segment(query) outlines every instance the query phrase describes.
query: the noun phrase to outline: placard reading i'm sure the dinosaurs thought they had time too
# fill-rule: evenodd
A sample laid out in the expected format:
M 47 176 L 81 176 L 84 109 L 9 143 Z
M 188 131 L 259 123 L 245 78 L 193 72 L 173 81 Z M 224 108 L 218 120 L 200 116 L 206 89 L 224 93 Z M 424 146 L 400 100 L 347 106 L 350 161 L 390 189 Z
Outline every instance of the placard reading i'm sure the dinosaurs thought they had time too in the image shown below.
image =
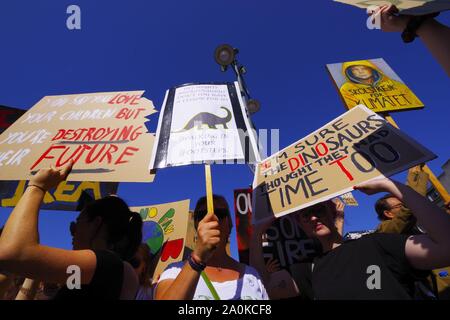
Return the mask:
M 237 81 L 236 83 L 210 84 L 189 84 L 179 86 L 169 89 L 166 93 L 159 120 L 156 136 L 156 146 L 153 151 L 150 169 L 205 163 L 255 163 L 260 159 L 257 151 L 256 136 L 246 112 Z

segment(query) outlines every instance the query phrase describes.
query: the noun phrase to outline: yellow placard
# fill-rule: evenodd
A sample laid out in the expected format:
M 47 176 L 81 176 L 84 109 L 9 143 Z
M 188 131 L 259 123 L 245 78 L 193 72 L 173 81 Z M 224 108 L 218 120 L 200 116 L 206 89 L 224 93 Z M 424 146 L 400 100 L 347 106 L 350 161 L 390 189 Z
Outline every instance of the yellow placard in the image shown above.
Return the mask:
M 370 60 L 362 60 L 331 64 L 327 64 L 327 69 L 334 81 L 339 93 L 348 109 L 350 109 L 358 105 L 363 104 L 371 110 L 378 113 L 401 111 L 423 108 L 424 106 L 417 96 L 412 92 L 386 63 L 383 59 L 374 59 Z

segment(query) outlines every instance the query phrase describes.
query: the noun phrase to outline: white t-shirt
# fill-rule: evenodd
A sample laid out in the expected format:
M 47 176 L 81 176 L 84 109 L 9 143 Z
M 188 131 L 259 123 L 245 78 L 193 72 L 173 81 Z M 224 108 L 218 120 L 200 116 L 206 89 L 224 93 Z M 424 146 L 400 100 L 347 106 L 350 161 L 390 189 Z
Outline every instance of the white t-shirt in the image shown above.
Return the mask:
M 253 268 L 249 266 L 246 266 L 243 276 L 236 280 L 221 282 L 212 282 L 213 285 L 221 300 L 267 300 L 269 299 L 265 288 L 257 271 Z M 201 277 L 200 276 L 194 295 L 193 300 L 214 300 L 213 295 Z M 181 271 L 185 261 L 174 263 L 169 265 L 161 275 L 158 281 L 158 283 L 164 280 L 171 279 L 175 279 Z

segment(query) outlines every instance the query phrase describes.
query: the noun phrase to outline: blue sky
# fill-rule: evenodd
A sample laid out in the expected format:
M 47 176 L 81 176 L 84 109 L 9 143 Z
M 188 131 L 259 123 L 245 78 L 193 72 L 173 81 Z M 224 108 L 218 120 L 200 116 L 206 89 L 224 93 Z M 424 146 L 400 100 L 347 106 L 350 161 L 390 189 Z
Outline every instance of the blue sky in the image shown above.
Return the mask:
M 233 72 L 221 73 L 213 58 L 214 47 L 222 43 L 228 43 L 240 49 L 239 59 L 247 68 L 246 80 L 252 95 L 261 101 L 261 111 L 253 116 L 253 120 L 258 129 L 280 129 L 280 149 L 312 132 L 345 111 L 325 69 L 325 64 L 360 59 L 383 58 L 426 105 L 425 109 L 394 114 L 395 120 L 405 132 L 437 154 L 439 158 L 427 163 L 437 175 L 450 155 L 447 143 L 450 93 L 450 80 L 420 41 L 405 45 L 398 34 L 366 29 L 366 14 L 363 10 L 326 0 L 305 1 L 225 0 L 148 1 L 144 0 L 114 1 L 49 0 L 31 1 L 1 1 L 0 8 L 0 38 L 2 42 L 0 53 L 0 104 L 28 109 L 45 95 L 146 89 L 145 95 L 160 109 L 166 89 L 186 82 L 234 81 Z M 203 166 L 187 166 L 159 171 L 154 182 L 150 184 L 122 183 L 118 193 L 131 205 L 137 206 L 188 199 L 194 202 L 205 193 Z M 42 211 L 40 218 L 41 243 L 66 248 L 70 248 L 69 223 L 78 214 L 71 212 Z M 213 188 L 215 193 L 223 194 L 232 206 L 234 189 L 246 187 L 252 183 L 252 172 L 244 165 L 217 165 L 213 168 Z M 377 197 L 368 197 L 356 192 L 360 207 L 346 209 L 345 231 L 371 229 L 378 223 L 372 208 Z M 81 7 L 81 30 L 70 31 L 66 27 L 66 9 L 71 3 Z M 11 209 L 0 209 L 0 225 L 6 221 Z M 440 14 L 439 20 L 450 26 L 450 12 Z M 232 234 L 232 252 L 236 257 L 235 238 Z M 404 182 L 406 174 L 399 174 L 395 178 Z M 155 129 L 158 114 L 151 118 Z

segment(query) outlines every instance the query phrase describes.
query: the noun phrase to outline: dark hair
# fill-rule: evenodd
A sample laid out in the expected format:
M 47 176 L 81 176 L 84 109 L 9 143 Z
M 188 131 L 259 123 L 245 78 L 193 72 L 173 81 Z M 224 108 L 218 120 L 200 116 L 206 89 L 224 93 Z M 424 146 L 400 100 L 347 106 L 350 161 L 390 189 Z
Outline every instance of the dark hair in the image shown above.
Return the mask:
M 213 197 L 214 209 L 215 213 L 219 220 L 221 220 L 227 217 L 229 221 L 230 230 L 232 227 L 232 223 L 231 216 L 228 204 L 224 196 L 214 194 Z M 207 197 L 203 196 L 197 201 L 194 212 L 194 223 L 196 229 L 199 222 L 203 219 L 207 212 Z M 215 205 L 220 201 L 225 205 L 226 209 L 220 209 Z M 199 210 L 204 206 L 205 210 Z
M 143 261 L 144 267 L 142 274 L 138 274 L 139 279 L 139 283 L 144 286 L 149 287 L 151 286 L 151 279 L 153 270 L 152 265 L 154 261 L 152 260 L 156 257 L 151 253 L 150 247 L 145 243 L 141 243 L 138 247 L 137 251 L 131 262 L 134 269 L 138 268 Z
M 92 220 L 97 216 L 101 217 L 103 222 L 106 226 L 107 230 L 107 241 L 108 245 L 112 246 L 112 250 L 120 256 L 124 260 L 129 261 L 135 254 L 142 239 L 142 217 L 137 213 L 131 211 L 125 201 L 116 196 L 107 196 L 103 198 L 96 200 L 86 205 L 85 210 L 90 220 Z
M 394 198 L 394 196 L 390 194 L 387 194 L 377 200 L 374 207 L 375 207 L 375 210 L 378 216 L 378 219 L 382 221 L 387 219 L 383 212 L 386 210 L 390 210 L 390 207 L 387 201 L 387 199 L 392 198 Z

